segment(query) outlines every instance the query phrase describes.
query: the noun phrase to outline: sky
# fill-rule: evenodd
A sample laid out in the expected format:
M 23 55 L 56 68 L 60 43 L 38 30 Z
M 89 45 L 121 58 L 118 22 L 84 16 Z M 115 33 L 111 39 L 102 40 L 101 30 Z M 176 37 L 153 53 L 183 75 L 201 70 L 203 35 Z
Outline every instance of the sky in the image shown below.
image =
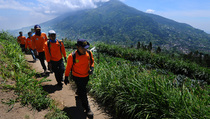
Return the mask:
M 66 12 L 84 9 L 91 8 L 97 8 L 96 3 L 101 2 L 106 2 L 110 0 L 0 0 L 0 30 L 12 30 L 37 24 L 39 24 L 54 18 Z M 182 23 L 186 23 L 194 27 L 205 31 L 210 34 L 210 0 L 119 0 L 121 1 L 129 6 L 133 7 L 141 11 L 162 16 L 173 20 Z

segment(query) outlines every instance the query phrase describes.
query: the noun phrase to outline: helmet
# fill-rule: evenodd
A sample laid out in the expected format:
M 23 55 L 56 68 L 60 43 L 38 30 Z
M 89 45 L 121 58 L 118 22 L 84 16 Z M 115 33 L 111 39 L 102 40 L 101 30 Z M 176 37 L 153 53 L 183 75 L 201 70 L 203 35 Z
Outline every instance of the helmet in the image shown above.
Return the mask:
M 50 36 L 51 34 L 55 34 L 57 33 L 53 30 L 51 30 L 48 32 L 48 36 Z

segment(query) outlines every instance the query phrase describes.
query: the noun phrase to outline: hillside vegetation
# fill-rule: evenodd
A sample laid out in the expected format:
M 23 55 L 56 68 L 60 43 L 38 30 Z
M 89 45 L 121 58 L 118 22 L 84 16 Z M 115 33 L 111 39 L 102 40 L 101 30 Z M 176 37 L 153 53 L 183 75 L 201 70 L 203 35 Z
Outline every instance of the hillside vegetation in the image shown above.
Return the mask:
M 96 44 L 97 52 L 94 52 L 95 64 L 95 68 L 94 75 L 91 76 L 91 80 L 88 85 L 90 90 L 91 95 L 93 96 L 109 110 L 113 114 L 115 118 L 122 119 L 133 118 L 131 119 L 148 118 L 195 118 L 204 119 L 210 117 L 209 113 L 210 109 L 208 105 L 209 103 L 209 93 L 210 89 L 208 84 L 193 77 L 192 78 L 186 77 L 184 73 L 193 71 L 196 74 L 200 74 L 204 76 L 203 72 L 197 73 L 194 71 L 200 71 L 196 69 L 202 69 L 202 71 L 207 71 L 205 75 L 209 76 L 209 69 L 201 67 L 195 64 L 191 64 L 192 66 L 197 68 L 190 69 L 190 63 L 185 62 L 181 60 L 176 59 L 172 60 L 171 58 L 153 53 L 145 51 L 138 50 L 126 48 L 122 48 L 117 46 L 104 44 Z M 67 44 L 73 48 L 75 43 L 70 43 L 64 42 Z M 178 71 L 178 73 L 171 73 L 174 71 Z M 68 51 L 67 55 L 68 54 L 73 51 Z M 209 77 L 207 79 L 209 82 Z M 165 66 L 169 65 L 169 67 Z

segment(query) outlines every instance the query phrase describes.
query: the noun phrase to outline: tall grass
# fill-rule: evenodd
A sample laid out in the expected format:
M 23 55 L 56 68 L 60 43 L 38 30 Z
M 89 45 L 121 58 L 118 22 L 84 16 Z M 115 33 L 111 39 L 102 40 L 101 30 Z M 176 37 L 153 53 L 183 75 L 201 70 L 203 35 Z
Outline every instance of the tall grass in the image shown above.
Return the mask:
M 146 64 L 150 64 L 154 67 L 157 68 L 157 67 L 162 69 L 169 70 L 169 71 L 174 73 L 177 74 L 185 75 L 191 78 L 195 78 L 198 80 L 203 80 L 209 83 L 210 83 L 210 69 L 208 68 L 202 67 L 192 62 L 188 62 L 177 58 L 176 57 L 172 58 L 170 56 L 153 53 L 146 51 L 135 49 L 127 48 L 119 47 L 121 46 L 102 44 L 104 43 L 100 43 L 98 44 L 97 45 L 97 50 L 102 53 L 105 53 L 111 56 L 118 57 L 133 61 L 140 61 Z
M 103 104 L 110 110 L 113 112 L 116 118 L 128 119 L 151 118 L 195 118 L 204 119 L 210 117 L 209 112 L 210 111 L 209 104 L 209 86 L 205 85 L 202 89 L 197 82 L 192 82 L 189 78 L 185 78 L 183 83 L 179 85 L 176 81 L 177 76 L 172 74 L 161 74 L 154 70 L 146 70 L 145 67 L 140 64 L 135 63 L 135 64 L 129 61 L 118 58 L 111 57 L 107 55 L 100 54 L 100 62 L 98 65 L 96 60 L 94 75 L 90 78 L 92 79 L 89 83 L 90 92 Z
M 16 39 L 12 36 L 5 32 L 1 32 L 3 33 L 0 33 L 0 45 L 4 47 L 0 49 L 1 50 L 0 59 L 0 75 L 5 81 L 5 82 L 9 79 L 16 81 L 16 85 L 9 85 L 3 84 L 4 89 L 5 88 L 14 89 L 18 97 L 16 100 L 21 102 L 22 105 L 32 105 L 32 107 L 38 110 L 46 109 L 48 108 L 52 110 L 51 115 L 52 116 L 46 116 L 46 118 L 63 119 L 68 118 L 65 114 L 65 113 L 58 109 L 57 108 L 53 100 L 49 98 L 47 93 L 43 90 L 41 84 L 43 82 L 44 82 L 48 81 L 44 78 L 38 81 L 39 80 L 34 79 L 34 77 L 36 73 L 35 71 L 30 69 L 19 46 L 16 41 Z

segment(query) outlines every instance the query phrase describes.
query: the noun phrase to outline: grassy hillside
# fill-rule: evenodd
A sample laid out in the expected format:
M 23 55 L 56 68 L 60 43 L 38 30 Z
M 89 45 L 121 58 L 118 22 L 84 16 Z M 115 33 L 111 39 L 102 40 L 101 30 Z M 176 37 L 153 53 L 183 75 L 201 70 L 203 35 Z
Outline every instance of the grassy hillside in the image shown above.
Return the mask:
M 114 56 L 98 50 L 98 52 L 94 52 L 95 64 L 95 70 L 88 85 L 91 94 L 109 110 L 113 114 L 115 118 L 120 119 L 133 118 L 131 119 L 148 118 L 196 118 L 203 119 L 210 118 L 209 97 L 210 87 L 206 84 L 200 85 L 200 83 L 187 77 L 183 77 L 160 69 L 153 69 L 150 65 L 146 65 L 138 61 L 130 60 L 126 60 L 122 58 L 112 57 Z M 46 116 L 46 118 L 61 118 L 59 119 L 67 118 L 62 111 L 58 110 L 51 99 L 48 98 L 46 92 L 42 91 L 41 82 L 46 81 L 45 79 L 38 81 L 33 78 L 35 72 L 29 69 L 22 53 L 14 38 L 6 33 L 0 33 L 0 43 L 3 48 L 1 49 L 0 60 L 0 75 L 5 81 L 11 79 L 16 81 L 16 85 L 9 85 L 1 84 L 1 87 L 17 91 L 18 97 L 16 101 L 20 101 L 24 105 L 30 104 L 35 108 L 39 110 L 49 108 L 54 111 Z M 119 54 L 116 49 L 110 51 L 112 51 L 119 55 L 135 58 L 135 55 L 129 53 L 129 50 L 123 49 L 123 54 Z M 114 48 L 114 46 L 106 46 L 107 50 Z M 147 52 L 142 52 L 141 56 L 147 55 Z M 67 50 L 69 55 L 71 51 Z M 68 45 L 74 45 L 72 43 Z
M 163 56 L 159 56 L 145 51 L 138 51 L 130 49 L 122 48 L 112 45 L 107 45 L 101 44 L 96 46 L 97 48 L 97 52 L 94 52 L 95 64 L 95 70 L 88 85 L 90 90 L 91 95 L 93 96 L 101 103 L 113 114 L 115 118 L 120 119 L 125 119 L 130 118 L 134 119 L 145 118 L 193 118 L 205 119 L 210 117 L 209 110 L 210 112 L 209 103 L 209 92 L 210 86 L 206 83 L 202 84 L 194 78 L 189 78 L 185 76 L 178 74 L 177 75 L 171 72 L 166 69 L 157 67 L 161 65 L 153 66 L 147 62 L 153 58 L 148 58 L 151 56 L 156 59 L 156 58 L 163 61 L 168 61 L 166 62 L 162 62 L 162 65 L 170 65 L 170 59 Z M 180 64 L 178 60 L 174 60 L 177 61 L 176 65 L 181 67 L 176 70 L 182 69 L 184 65 L 185 66 L 182 60 Z M 134 59 L 139 57 L 140 55 L 145 61 L 145 62 Z M 72 44 L 68 43 L 68 45 L 74 45 L 72 42 Z M 67 55 L 68 54 L 72 51 L 68 51 Z M 199 69 L 198 65 L 195 66 Z M 185 71 L 185 69 L 180 71 Z M 178 67 L 174 67 L 175 69 Z

